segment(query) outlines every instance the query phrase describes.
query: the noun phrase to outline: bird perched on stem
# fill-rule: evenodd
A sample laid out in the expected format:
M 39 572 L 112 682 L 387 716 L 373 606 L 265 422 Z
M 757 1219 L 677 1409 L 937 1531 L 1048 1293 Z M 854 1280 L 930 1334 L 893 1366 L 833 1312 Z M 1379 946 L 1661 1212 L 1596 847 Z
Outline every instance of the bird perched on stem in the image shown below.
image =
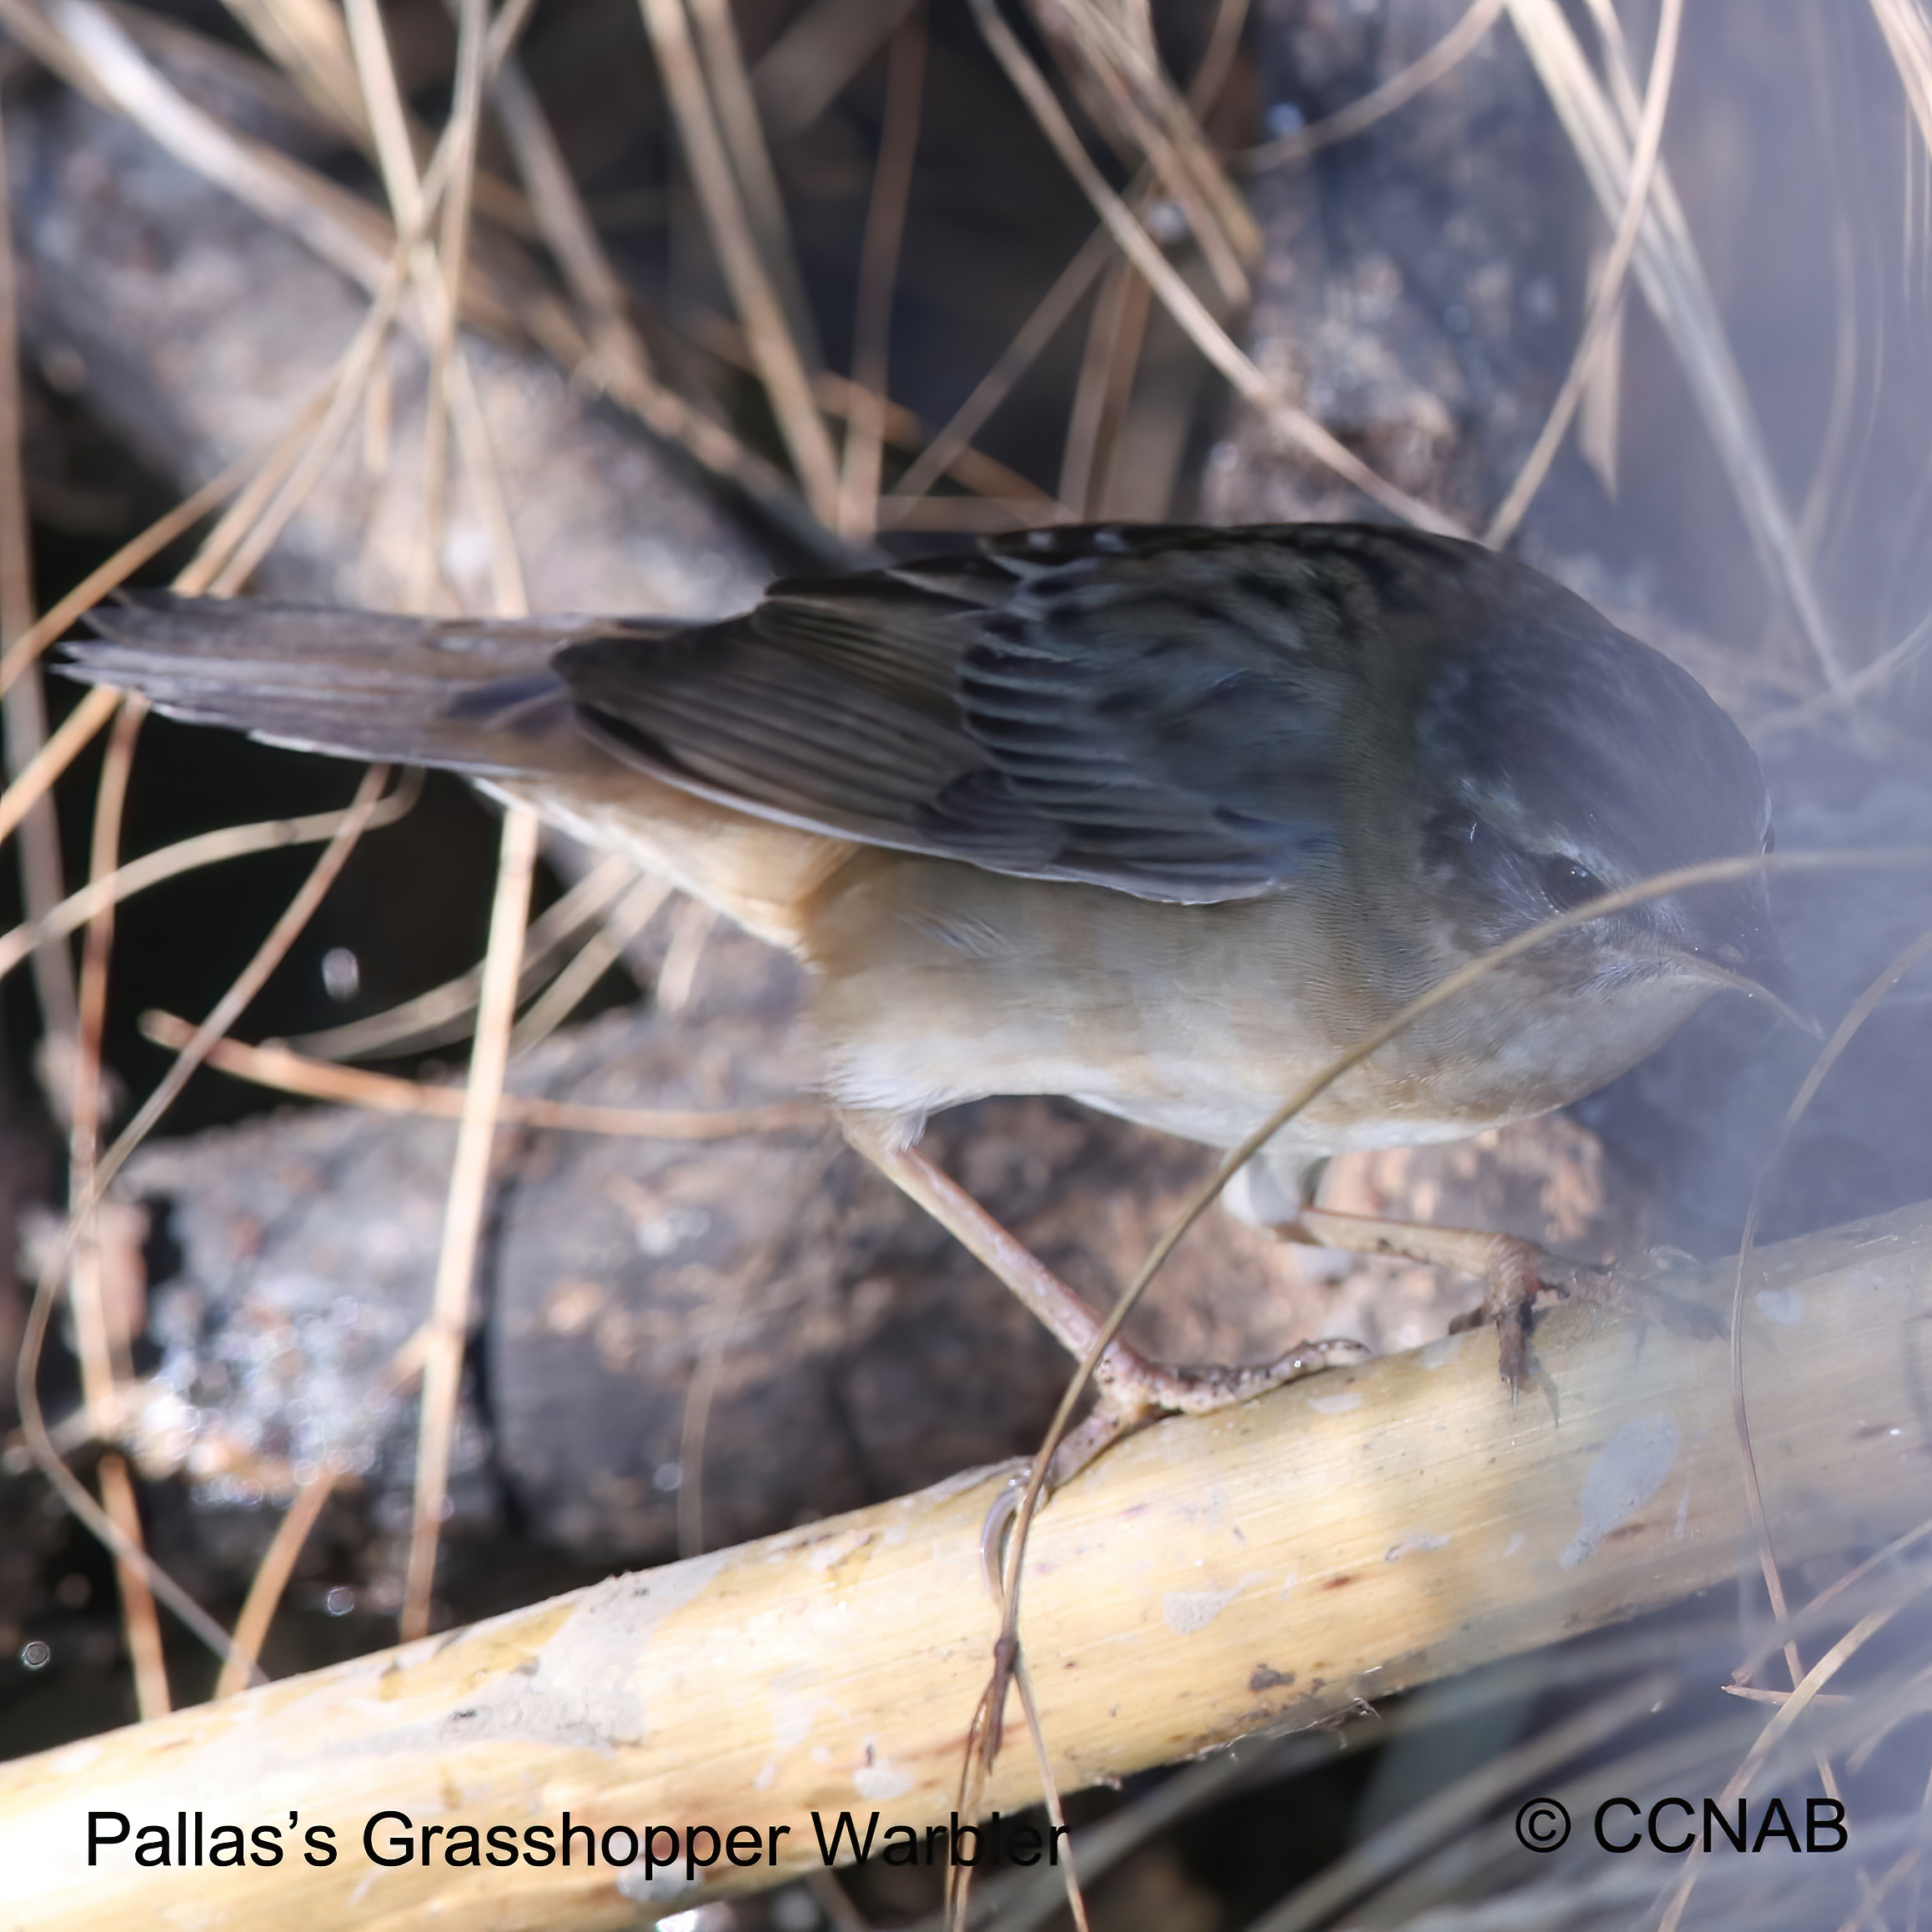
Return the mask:
M 1533 570 L 1473 544 L 1391 528 L 1342 525 L 1054 528 L 992 540 L 977 555 L 775 585 L 750 612 L 709 625 L 625 619 L 431 620 L 263 603 L 142 596 L 94 614 L 102 640 L 71 648 L 78 675 L 140 691 L 164 712 L 324 752 L 449 767 L 692 891 L 810 969 L 828 1089 L 853 1142 L 974 1249 L 1077 1354 L 1096 1332 L 1091 1312 L 916 1149 L 931 1112 L 985 1095 L 1056 1094 L 1223 1149 L 1237 1145 L 1295 1088 L 1456 967 L 1558 913 L 1675 867 L 1769 849 L 1768 798 L 1754 756 L 1734 725 L 1689 675 Z M 1564 1105 L 1626 1070 L 1721 986 L 1778 997 L 1784 982 L 1761 876 L 1631 906 L 1553 938 L 1428 1014 L 1320 1095 L 1250 1167 L 1247 1211 L 1290 1237 L 1461 1266 L 1484 1277 L 1509 1380 L 1520 1371 L 1522 1309 L 1539 1282 L 1575 1287 L 1581 1272 L 1514 1239 L 1327 1213 L 1313 1206 L 1313 1179 L 1332 1153 L 1458 1138 Z M 1237 1400 L 1299 1371 L 1302 1355 L 1247 1371 L 1171 1371 L 1115 1344 L 1097 1379 L 1114 1418 Z

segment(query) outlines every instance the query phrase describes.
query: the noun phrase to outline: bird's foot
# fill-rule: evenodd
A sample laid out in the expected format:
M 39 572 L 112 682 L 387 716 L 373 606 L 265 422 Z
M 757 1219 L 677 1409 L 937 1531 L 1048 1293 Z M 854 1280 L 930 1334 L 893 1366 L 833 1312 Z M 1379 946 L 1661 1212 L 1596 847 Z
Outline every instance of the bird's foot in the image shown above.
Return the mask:
M 1450 1267 L 1482 1281 L 1486 1292 L 1479 1307 L 1451 1322 L 1452 1332 L 1490 1323 L 1498 1334 L 1499 1377 L 1514 1391 L 1525 1374 L 1528 1314 L 1535 1297 L 1543 1288 L 1614 1306 L 1622 1301 L 1622 1290 L 1607 1267 L 1559 1257 L 1520 1237 L 1336 1213 L 1310 1207 L 1295 1220 L 1270 1230 L 1282 1238 L 1353 1252 L 1398 1256 L 1428 1265 Z
M 1347 1337 L 1302 1342 L 1271 1362 L 1236 1367 L 1209 1365 L 1180 1367 L 1153 1362 L 1127 1345 L 1116 1342 L 1106 1351 L 1094 1378 L 1099 1398 L 1090 1413 L 1063 1438 L 1054 1452 L 1042 1498 L 1066 1485 L 1117 1440 L 1166 1414 L 1205 1415 L 1235 1407 L 1324 1369 L 1362 1361 L 1372 1352 L 1364 1343 Z M 1018 1463 L 990 1509 L 982 1529 L 981 1552 L 989 1585 L 996 1590 L 1004 1537 L 1030 1478 L 1031 1463 Z

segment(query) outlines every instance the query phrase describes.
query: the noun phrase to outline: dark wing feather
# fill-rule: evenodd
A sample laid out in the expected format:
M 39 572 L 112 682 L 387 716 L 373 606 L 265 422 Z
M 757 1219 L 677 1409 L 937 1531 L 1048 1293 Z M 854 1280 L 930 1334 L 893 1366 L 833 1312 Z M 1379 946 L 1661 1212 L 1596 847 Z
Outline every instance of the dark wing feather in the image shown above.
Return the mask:
M 658 644 L 602 636 L 570 646 L 556 662 L 591 726 L 614 750 L 678 782 L 788 821 L 1027 876 L 1082 880 L 1162 900 L 1202 901 L 1251 896 L 1294 875 L 1333 841 L 1338 819 L 1337 721 L 1357 664 L 1320 530 L 1209 531 L 1105 526 L 1038 533 L 991 547 L 981 559 L 910 565 L 851 579 L 781 583 L 753 613 Z

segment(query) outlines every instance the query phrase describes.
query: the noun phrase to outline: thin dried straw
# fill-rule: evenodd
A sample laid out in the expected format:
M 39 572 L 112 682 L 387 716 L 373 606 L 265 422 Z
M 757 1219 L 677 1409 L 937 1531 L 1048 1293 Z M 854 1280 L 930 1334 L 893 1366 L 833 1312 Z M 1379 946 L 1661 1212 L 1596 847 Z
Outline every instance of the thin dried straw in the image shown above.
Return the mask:
M 394 279 L 384 258 L 421 237 L 395 238 L 376 210 L 311 169 L 236 134 L 185 100 L 150 66 L 115 23 L 96 9 L 82 17 L 80 40 L 73 44 L 57 33 L 23 0 L 0 0 L 0 22 L 78 91 L 129 116 L 179 160 L 243 202 L 386 303 L 394 299 Z M 729 430 L 633 367 L 615 378 L 593 369 L 601 388 L 653 432 L 685 449 L 700 464 L 752 495 L 782 519 L 794 501 L 789 484 L 769 463 L 749 452 Z M 539 344 L 567 369 L 576 372 L 590 351 L 581 333 L 559 304 L 539 303 L 520 319 Z M 514 325 L 509 308 L 474 270 L 464 287 L 465 312 L 500 329 Z M 422 178 L 425 211 L 439 208 L 453 163 L 453 142 L 446 132 Z M 514 3 L 500 13 L 490 31 L 486 69 L 508 49 L 528 10 Z M 94 68 L 100 58 L 107 60 L 108 87 Z M 92 0 L 63 0 L 63 4 L 87 8 Z
M 238 488 L 261 458 L 253 452 L 233 463 L 119 549 L 46 612 L 0 656 L 0 693 L 3 693 L 26 669 L 88 610 L 144 564 L 183 535 Z
M 40 920 L 28 922 L 0 936 L 0 980 L 36 948 L 50 945 L 86 926 L 106 909 L 168 879 L 238 856 L 324 841 L 334 836 L 344 822 L 344 812 L 334 811 L 223 829 L 164 847 L 93 878 Z M 409 810 L 420 790 L 419 779 L 408 777 L 369 820 L 371 831 L 395 821 Z
M 458 0 L 457 60 L 448 132 L 452 142 L 451 183 L 443 201 L 436 262 L 444 292 L 429 316 L 430 364 L 425 401 L 424 509 L 416 564 L 412 573 L 412 608 L 428 609 L 434 585 L 440 580 L 448 511 L 449 422 L 452 400 L 459 388 L 457 319 L 461 306 L 469 248 L 476 147 L 484 83 L 488 15 L 485 0 Z M 491 474 L 485 446 L 472 451 L 472 475 L 479 480 Z M 506 529 L 499 529 L 493 553 L 500 560 L 514 560 Z M 509 594 L 520 605 L 520 582 Z
M 837 466 L 827 429 L 812 399 L 810 379 L 766 265 L 760 258 L 690 31 L 682 0 L 639 0 L 719 263 L 749 336 L 780 431 L 813 513 L 829 527 L 837 510 Z
M 805 365 L 815 369 L 823 359 L 786 213 L 729 0 L 686 0 L 687 11 L 697 30 L 698 44 L 721 134 L 729 152 L 747 220 L 785 313 L 785 325 Z
M 96 1200 L 95 1175 L 103 1098 L 102 1051 L 114 916 L 111 896 L 97 907 L 88 924 L 80 981 L 78 1041 L 71 1103 L 69 1198 L 78 1202 Z M 76 1220 L 69 1291 L 82 1370 L 84 1404 L 98 1438 L 108 1439 L 118 1422 L 118 1383 L 130 1373 L 126 1334 L 108 1319 L 103 1272 L 106 1262 L 101 1214 L 96 1207 Z M 144 1720 L 168 1714 L 171 1704 L 161 1632 L 153 1596 L 138 1571 L 117 1558 L 117 1580 L 140 1717 Z M 146 705 L 131 698 L 116 719 L 98 780 L 91 842 L 90 883 L 114 872 L 135 745 Z M 133 1489 L 123 1459 L 112 1453 L 101 1459 L 98 1473 L 103 1506 L 130 1543 L 145 1547 Z M 123 1267 L 139 1257 L 119 1255 Z
M 1588 320 L 1563 384 L 1535 444 L 1484 534 L 1483 541 L 1495 548 L 1506 545 L 1546 476 L 1578 404 L 1619 322 L 1627 275 L 1648 211 L 1671 91 L 1683 13 L 1683 0 L 1663 0 L 1625 202 L 1594 295 Z
M 162 1637 L 154 1597 L 143 1568 L 116 1554 L 117 1583 L 136 1694 L 136 1711 L 143 1721 L 168 1714 L 172 1706 Z M 122 1537 L 137 1549 L 144 1549 L 137 1498 L 125 1458 L 111 1451 L 101 1454 L 97 1465 L 103 1507 Z
M 224 1659 L 233 1650 L 228 1634 L 103 1511 L 63 1463 L 48 1434 L 37 1388 L 38 1367 L 76 1228 L 97 1206 L 119 1168 L 174 1100 L 213 1045 L 256 996 L 337 876 L 378 803 L 384 780 L 384 767 L 375 766 L 366 773 L 345 821 L 247 966 L 183 1048 L 156 1090 L 98 1164 L 90 1197 L 73 1204 L 66 1232 L 43 1268 L 31 1301 L 16 1371 L 16 1398 L 28 1453 L 72 1513 L 145 1581 L 151 1591 L 203 1643 Z
M 1483 41 L 1501 13 L 1507 0 L 1474 0 L 1455 25 L 1423 55 L 1388 80 L 1337 112 L 1232 158 L 1229 165 L 1243 173 L 1257 173 L 1300 160 L 1327 146 L 1352 137 L 1404 106 L 1453 71 Z
M 1794 616 L 1800 635 L 1828 684 L 1841 683 L 1849 671 L 1823 610 L 1796 531 L 1783 502 L 1764 440 L 1668 171 L 1659 163 L 1633 259 L 1637 282 L 1672 344 L 1725 470 L 1765 575 Z M 1610 63 L 1619 103 L 1613 108 L 1557 0 L 1507 0 L 1512 18 L 1607 218 L 1617 219 L 1628 199 L 1633 158 L 1628 128 L 1635 123 L 1634 94 L 1620 59 Z
M 1390 483 L 1365 464 L 1312 417 L 1289 400 L 1232 341 L 1164 256 L 1146 228 L 1101 177 L 1040 71 L 999 14 L 996 0 L 971 0 L 984 37 L 1068 170 L 1088 197 L 1113 238 L 1201 352 L 1248 403 L 1302 449 L 1405 522 L 1445 534 L 1463 534 L 1453 520 Z
M 1518 1790 L 1538 1788 L 1564 1764 L 1589 1754 L 1675 1698 L 1682 1688 L 1675 1673 L 1661 1669 L 1593 1702 L 1549 1729 L 1503 1751 L 1351 1847 L 1347 1853 L 1249 1926 L 1247 1932 L 1315 1932 L 1436 1846 L 1465 1835 L 1490 1811 Z
M 892 302 L 919 134 L 926 62 L 926 28 L 923 13 L 916 10 L 898 28 L 889 46 L 885 115 L 862 243 L 855 323 L 851 383 L 836 525 L 839 536 L 854 545 L 868 544 L 876 534 L 886 417 Z
M 1789 730 L 1807 727 L 1832 715 L 1849 710 L 1855 703 L 1886 685 L 1923 656 L 1932 645 L 1932 610 L 1929 610 L 1904 640 L 1850 676 L 1837 689 L 1818 692 L 1799 703 L 1749 720 L 1747 730 L 1754 742 Z
M 770 138 L 782 139 L 807 128 L 883 45 L 917 0 L 817 0 L 800 12 L 755 63 L 750 78 L 753 94 Z
M 469 1031 L 468 1016 L 475 1010 L 483 968 L 480 961 L 464 973 L 385 1011 L 294 1038 L 288 1042 L 297 1052 L 324 1061 L 355 1059 L 422 1051 L 463 1036 Z M 606 912 L 636 873 L 629 861 L 614 856 L 588 871 L 577 885 L 530 924 L 526 932 L 519 1000 L 532 996 L 542 984 L 544 972 L 559 958 L 580 931 Z
M 472 370 L 456 334 L 456 304 L 464 279 L 462 251 L 444 266 L 427 243 L 419 241 L 408 249 L 411 279 L 424 313 L 431 354 L 424 432 L 424 506 L 412 571 L 412 605 L 424 608 L 439 571 L 446 515 L 446 449 L 449 426 L 453 419 L 469 479 L 490 530 L 494 594 L 499 610 L 522 610 L 526 605 L 514 538 Z M 347 16 L 358 73 L 362 82 L 378 155 L 398 236 L 422 234 L 429 218 L 384 25 L 374 0 L 349 0 Z M 480 63 L 473 54 L 466 64 L 459 55 L 459 108 L 468 101 L 469 135 L 459 135 L 453 151 L 453 179 L 464 189 L 472 180 L 477 103 L 462 88 L 480 87 Z M 445 228 L 458 213 L 458 198 L 445 194 L 443 204 Z M 485 38 L 480 26 L 473 32 L 473 48 L 482 48 Z M 467 201 L 458 233 L 467 236 Z
M 667 881 L 645 876 L 600 923 L 583 946 L 523 1016 L 512 1032 L 509 1049 L 513 1060 L 529 1052 L 563 1024 L 605 974 L 621 960 L 626 949 L 648 926 L 674 891 Z
M 297 1560 L 342 1472 L 332 1463 L 325 1463 L 314 1476 L 299 1488 L 256 1569 L 233 1634 L 233 1648 L 221 1669 L 212 1695 L 216 1701 L 244 1689 L 257 1674 L 258 1656 Z
M 815 1103 L 795 1102 L 738 1110 L 663 1110 L 565 1102 L 504 1092 L 499 1101 L 499 1125 L 630 1138 L 698 1142 L 822 1126 L 826 1110 Z M 432 1085 L 308 1058 L 279 1043 L 251 1046 L 224 1040 L 210 1050 L 206 1064 L 214 1070 L 287 1093 L 391 1114 L 461 1119 L 465 1088 Z M 158 1044 L 176 1048 L 193 1035 L 188 1023 L 173 1015 L 152 1011 L 142 1016 L 142 1030 Z
M 359 137 L 366 137 L 369 123 L 340 16 L 323 0 L 224 0 L 224 3 L 297 87 L 339 127 Z
M 1116 257 L 1112 238 L 1104 223 L 1077 251 L 988 372 L 900 480 L 897 496 L 886 500 L 896 528 L 911 524 L 911 507 L 971 451 L 971 440 L 1071 316 L 1102 269 Z M 1246 0 L 1224 0 L 1201 65 L 1189 83 L 1188 102 L 1197 115 L 1206 113 L 1222 87 L 1238 48 L 1240 27 L 1247 13 Z M 1130 207 L 1143 208 L 1151 198 L 1151 171 L 1144 168 L 1127 193 Z
M 1108 444 L 1128 405 L 1142 344 L 1151 298 L 1147 283 L 1123 258 L 1112 264 L 1095 307 L 1063 445 L 1058 495 L 1078 519 L 1103 514 L 1100 497 Z
M 587 333 L 580 337 L 574 324 L 532 325 L 539 343 L 560 363 L 630 411 L 654 434 L 676 444 L 715 474 L 726 478 L 782 516 L 795 502 L 790 483 L 772 466 L 748 451 L 725 426 L 704 415 L 655 379 L 645 344 L 628 314 L 628 297 L 607 256 L 534 95 L 519 69 L 506 60 L 494 83 L 493 97 L 499 124 L 510 145 L 542 236 L 587 319 Z
M 660 1011 L 675 1015 L 687 1005 L 695 990 L 699 963 L 720 919 L 715 908 L 695 898 L 686 898 L 673 915 L 672 930 L 655 991 Z
M 118 710 L 121 693 L 98 686 L 88 694 L 0 795 L 0 846 L 5 841 L 73 760 Z
M 543 238 L 585 316 L 594 357 L 615 369 L 628 364 L 630 379 L 649 380 L 650 357 L 628 314 L 628 295 L 610 259 L 534 90 L 516 61 L 506 58 L 494 76 L 491 91 L 497 118 L 509 144 Z
M 1055 498 L 1029 495 L 1013 499 L 971 495 L 912 496 L 890 492 L 878 499 L 876 508 L 877 527 L 882 530 L 971 532 L 1004 531 L 1073 519 L 1077 513 Z
M 419 238 L 405 235 L 379 276 L 377 301 L 336 377 L 330 407 L 272 502 L 261 505 L 279 465 L 273 464 L 211 539 L 213 549 L 195 575 L 206 576 L 224 543 L 240 538 L 247 518 L 260 514 L 251 534 L 228 558 L 224 576 L 240 577 L 304 495 L 367 376 L 400 284 L 399 264 Z M 175 1095 L 208 1049 L 244 1006 L 328 886 L 376 802 L 382 776 L 373 770 L 344 825 L 246 973 L 194 1036 L 150 1101 L 105 1159 L 69 1225 L 69 1241 L 120 1163 Z M 34 1343 L 22 1362 L 23 1413 L 32 1417 L 28 1436 L 37 1459 L 75 1512 L 141 1573 L 203 1638 L 226 1653 L 227 1641 L 185 1594 L 158 1571 L 112 1521 L 100 1514 L 51 1451 L 30 1386 L 57 1280 L 43 1277 L 28 1323 Z M 199 138 L 213 127 L 155 82 L 128 47 L 84 0 L 66 0 L 69 34 L 78 33 L 113 65 L 123 84 L 150 113 L 158 113 L 190 148 L 223 158 L 226 136 L 217 128 L 212 143 Z M 113 704 L 113 694 L 97 690 L 83 705 L 81 715 L 95 699 Z M 0 810 L 23 794 L 17 785 Z
M 1142 7 L 1112 10 L 1086 0 L 1031 0 L 1035 17 L 1058 47 L 1076 54 L 1100 96 L 1089 104 L 1111 111 L 1121 135 L 1146 158 L 1165 197 L 1186 221 L 1222 300 L 1235 309 L 1247 306 L 1252 293 L 1245 269 L 1262 258 L 1262 237 L 1252 215 L 1207 142 L 1193 112 L 1176 90 L 1160 58 L 1150 11 Z
M 1872 1637 L 1932 1589 L 1932 1573 L 1923 1573 L 1891 1602 L 1868 1613 L 1825 1652 L 1772 1716 L 1715 1801 L 1720 1808 L 1727 1807 L 1744 1794 L 1824 1688 Z M 1699 1872 L 1697 1863 L 1689 1865 L 1659 1924 L 1659 1932 L 1678 1932 Z
M 95 0 L 48 0 L 47 18 L 60 36 L 54 60 L 64 78 L 85 73 L 91 89 L 139 125 L 178 160 L 274 223 L 315 253 L 367 288 L 381 281 L 387 248 L 378 236 L 379 217 L 354 197 L 272 149 L 235 134 L 184 98 L 146 59 L 121 24 Z M 12 28 L 18 13 L 30 11 L 18 0 L 0 0 L 0 14 Z
M 1791 1103 L 1754 1183 L 1739 1242 L 1732 1294 L 1730 1359 L 1734 1415 L 1748 1506 L 1773 1613 L 1779 1625 L 1789 1628 L 1790 1616 L 1769 1518 L 1764 1503 L 1750 1426 L 1743 1349 L 1745 1282 L 1766 1189 L 1793 1132 L 1829 1072 L 1859 1029 L 1898 981 L 1932 951 L 1932 931 L 1928 931 L 1903 949 L 1862 992 L 1819 1053 Z M 1794 1691 L 1806 1674 L 1794 1635 L 1784 1643 L 1784 1657 Z M 1838 1796 L 1829 1766 L 1820 1767 L 1829 1794 Z
M 921 498 L 953 465 L 1072 313 L 1116 252 L 1112 237 L 1104 224 L 1081 246 L 983 378 L 898 482 L 896 502 L 907 504 Z
M 1895 67 L 1909 109 L 1929 148 L 1932 147 L 1932 25 L 1914 0 L 1871 0 L 1872 9 Z
M 10 647 L 33 628 L 34 615 L 31 545 L 21 451 L 22 427 L 15 260 L 10 229 L 0 223 L 0 645 Z M 63 1115 L 68 1109 L 64 1061 L 73 1054 L 78 1028 L 72 961 L 64 952 L 36 957 L 33 976 L 53 1077 L 49 1096 Z M 21 821 L 18 861 L 28 916 L 39 916 L 63 895 L 58 826 L 50 799 L 41 798 Z M 6 769 L 16 772 L 27 769 L 46 744 L 48 720 L 44 690 L 37 671 L 20 680 L 3 700 Z M 10 205 L 3 139 L 0 137 L 0 209 Z
M 539 820 L 529 808 L 513 806 L 505 814 L 475 1038 L 465 1086 L 435 1280 L 418 1436 L 414 1506 L 400 1626 L 404 1641 L 429 1634 L 434 1568 L 453 1441 L 470 1297 L 519 974 L 519 971 L 529 898 L 539 845 Z

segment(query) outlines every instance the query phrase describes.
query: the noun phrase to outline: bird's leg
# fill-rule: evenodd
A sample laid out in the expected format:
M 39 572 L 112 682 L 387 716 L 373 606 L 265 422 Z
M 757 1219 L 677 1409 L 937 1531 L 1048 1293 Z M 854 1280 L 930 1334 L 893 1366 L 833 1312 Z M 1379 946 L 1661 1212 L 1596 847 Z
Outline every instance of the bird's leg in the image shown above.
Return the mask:
M 1468 1327 L 1486 1320 L 1497 1328 L 1501 1376 L 1513 1389 L 1523 1371 L 1528 1310 L 1539 1287 L 1598 1300 L 1613 1292 L 1608 1269 L 1554 1256 L 1534 1243 L 1518 1237 L 1335 1212 L 1306 1204 L 1292 1222 L 1270 1224 L 1268 1231 L 1282 1239 L 1352 1252 L 1397 1256 L 1428 1265 L 1450 1267 L 1483 1282 L 1486 1290 L 1481 1309 L 1451 1326 Z
M 901 1146 L 876 1117 L 841 1112 L 840 1123 L 850 1143 L 988 1267 L 1076 1359 L 1083 1358 L 1099 1330 L 1100 1320 L 1076 1293 L 968 1193 L 914 1147 Z M 1174 1368 L 1152 1362 L 1117 1338 L 1107 1347 L 1094 1373 L 1096 1409 L 1066 1440 L 1054 1461 L 1054 1482 L 1064 1483 L 1118 1437 L 1160 1413 L 1204 1413 L 1233 1405 L 1340 1360 L 1360 1356 L 1359 1343 L 1305 1343 L 1271 1363 L 1246 1367 Z

